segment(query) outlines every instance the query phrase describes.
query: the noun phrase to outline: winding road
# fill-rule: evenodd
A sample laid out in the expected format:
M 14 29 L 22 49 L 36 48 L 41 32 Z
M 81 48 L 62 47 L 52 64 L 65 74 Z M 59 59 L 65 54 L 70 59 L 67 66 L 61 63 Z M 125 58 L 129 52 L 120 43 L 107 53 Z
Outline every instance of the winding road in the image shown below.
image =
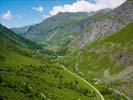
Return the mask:
M 61 65 L 60 65 L 62 68 L 68 72 L 81 80 L 87 84 L 95 90 L 101 99 L 101 100 L 105 100 L 101 93 L 92 85 L 87 81 L 74 73 L 67 69 L 65 66 Z

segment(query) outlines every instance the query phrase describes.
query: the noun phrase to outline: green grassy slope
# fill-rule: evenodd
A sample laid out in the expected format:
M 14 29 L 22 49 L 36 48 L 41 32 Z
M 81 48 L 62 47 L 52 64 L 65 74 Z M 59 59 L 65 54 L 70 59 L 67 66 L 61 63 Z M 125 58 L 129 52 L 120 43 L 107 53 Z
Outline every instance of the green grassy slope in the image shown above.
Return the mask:
M 108 99 L 106 100 L 115 100 L 116 96 L 111 94 L 112 93 L 115 93 L 112 91 L 111 93 L 110 89 L 110 88 L 114 88 L 121 92 L 122 93 L 124 93 L 131 98 L 132 98 L 133 92 L 132 85 L 132 81 L 131 79 L 133 71 L 132 69 L 133 63 L 132 59 L 133 55 L 133 33 L 133 24 L 129 24 L 129 25 L 118 32 L 110 36 L 95 40 L 91 43 L 87 44 L 82 50 L 73 52 L 72 53 L 67 55 L 61 63 L 62 63 L 69 67 L 68 68 L 93 84 L 102 92 L 104 91 L 105 93 L 102 94 Z M 109 89 L 110 92 L 108 93 L 106 94 L 106 91 L 107 93 Z M 119 100 L 123 100 L 123 97 L 119 97 L 122 99 Z M 108 86 L 107 87 L 103 89 L 104 86 Z M 107 88 L 107 90 L 105 91 L 103 90 Z M 127 83 L 128 85 L 125 84 Z M 103 83 L 103 87 L 102 85 Z
M 46 99 L 46 100 L 50 99 L 55 100 L 74 100 L 80 98 L 84 100 L 94 99 L 95 100 L 99 100 L 96 96 L 96 94 L 94 90 L 86 84 L 80 80 L 73 76 L 57 65 L 49 65 L 41 63 L 39 60 L 33 59 L 30 58 L 11 51 L 4 51 L 4 53 L 0 54 L 0 75 L 1 73 L 0 80 L 1 85 L 0 90 L 1 98 L 3 98 L 5 100 L 19 100 L 23 99 L 27 100 L 31 99 L 40 100 Z
M 32 45 L 27 44 L 31 41 L 25 40 L 25 39 L 18 36 L 9 30 L 2 26 L 0 26 L 0 77 L 0 99 L 3 100 L 76 100 L 80 99 L 83 100 L 101 100 L 96 92 L 95 92 L 93 88 L 89 86 L 84 82 L 71 74 L 63 69 L 59 64 L 48 64 L 44 59 L 40 60 L 33 56 L 34 55 L 32 54 L 37 55 L 34 49 L 34 44 Z M 25 53 L 22 52 L 24 51 Z M 27 55 L 28 52 L 28 57 Z
M 35 43 L 24 38 L 19 36 L 20 35 L 18 35 L 14 33 L 10 30 L 5 28 L 5 27 L 0 24 L 0 48 L 3 49 L 5 48 L 10 50 L 10 49 L 15 51 L 27 54 L 30 53 L 28 54 L 35 52 L 37 51 L 35 50 L 42 48 L 40 46 Z

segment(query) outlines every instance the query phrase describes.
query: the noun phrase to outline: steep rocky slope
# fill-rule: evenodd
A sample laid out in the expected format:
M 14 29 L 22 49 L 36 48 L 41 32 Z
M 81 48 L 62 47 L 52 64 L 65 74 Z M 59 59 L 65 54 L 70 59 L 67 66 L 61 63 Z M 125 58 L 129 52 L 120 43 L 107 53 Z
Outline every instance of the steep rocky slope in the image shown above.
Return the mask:
M 81 38 L 80 36 L 77 41 L 74 43 L 78 44 L 78 47 L 79 45 L 81 49 L 86 43 L 87 43 L 99 37 L 103 37 L 109 34 L 116 32 L 124 27 L 130 23 L 132 23 L 133 21 L 133 0 L 127 0 L 126 2 L 117 8 L 115 9 L 111 12 L 105 16 L 101 17 L 97 17 L 95 20 L 95 22 L 88 24 L 88 26 L 84 28 L 86 28 L 90 31 L 84 33 Z

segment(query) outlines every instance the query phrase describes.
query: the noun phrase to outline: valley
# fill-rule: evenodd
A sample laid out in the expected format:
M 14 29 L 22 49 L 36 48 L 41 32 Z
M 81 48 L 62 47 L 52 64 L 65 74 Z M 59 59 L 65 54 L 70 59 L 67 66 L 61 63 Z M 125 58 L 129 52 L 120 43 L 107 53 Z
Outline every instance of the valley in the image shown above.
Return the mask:
M 104 9 L 87 13 L 89 12 L 60 12 L 57 14 L 49 17 L 37 24 L 16 28 L 8 28 L 0 23 L 0 100 L 132 100 L 133 98 L 133 8 L 133 0 L 126 0 L 124 3 L 114 9 Z

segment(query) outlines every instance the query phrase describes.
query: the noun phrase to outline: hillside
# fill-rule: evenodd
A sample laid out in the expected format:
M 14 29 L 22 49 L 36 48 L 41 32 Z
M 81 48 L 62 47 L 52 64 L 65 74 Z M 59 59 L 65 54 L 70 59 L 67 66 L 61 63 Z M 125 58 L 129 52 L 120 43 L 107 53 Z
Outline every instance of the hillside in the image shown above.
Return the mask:
M 96 15 L 95 20 L 96 21 L 92 21 L 94 22 L 87 25 L 89 26 L 85 27 L 89 30 L 88 31 L 83 33 L 82 36 L 81 38 L 81 36 L 76 40 L 74 42 L 75 45 L 81 48 L 89 42 L 90 42 L 98 38 L 102 38 L 103 37 L 111 34 L 118 31 L 127 25 L 133 22 L 133 8 L 132 10 L 133 4 L 133 0 L 127 0 L 127 1 L 118 7 L 116 8 L 112 11 L 104 16 L 99 17 L 99 16 L 97 17 Z
M 46 44 L 54 46 L 62 46 L 67 45 L 69 44 L 79 36 L 83 32 L 82 28 L 84 27 L 83 24 L 87 22 L 90 23 L 93 21 L 93 17 L 96 16 L 102 16 L 107 13 L 110 12 L 110 9 L 106 9 L 101 11 L 88 13 L 83 12 L 71 13 L 66 12 L 64 13 L 60 13 L 56 15 L 49 18 L 48 18 L 40 23 L 35 25 L 35 26 L 30 27 L 29 29 L 25 35 L 25 37 L 31 40 L 37 41 L 39 43 Z
M 90 82 L 96 86 L 100 90 L 101 94 L 103 90 L 101 89 L 102 85 L 106 86 L 106 92 L 110 90 L 115 92 L 119 94 L 124 94 L 124 96 L 128 99 L 126 100 L 131 100 L 133 91 L 132 85 L 133 69 L 132 70 L 133 64 L 133 58 L 132 60 L 133 54 L 133 45 L 132 47 L 133 39 L 133 24 L 129 24 L 118 32 L 113 34 L 113 35 L 100 39 L 100 38 L 87 44 L 83 49 L 79 51 L 77 50 L 70 53 L 63 59 L 65 60 L 60 60 L 62 64 L 64 64 L 68 68 L 74 72 Z M 103 95 L 108 98 L 110 96 L 110 92 L 109 94 Z M 106 99 L 109 100 L 111 99 Z
M 13 32 L 2 25 L 0 23 L 0 49 L 5 50 L 5 49 L 10 50 L 12 50 L 23 53 L 24 54 L 30 55 L 34 53 L 35 52 L 37 51 L 35 50 L 41 49 L 41 46 L 37 45 L 36 43 L 22 37 L 14 33 Z
M 36 100 L 71 100 L 80 99 L 85 100 L 90 99 L 97 100 L 103 100 L 99 95 L 99 94 L 96 90 L 79 78 L 78 78 L 70 72 L 66 70 L 57 63 L 51 63 L 49 62 L 45 59 L 44 58 L 40 60 L 40 57 L 38 60 L 38 53 L 34 50 L 35 44 L 37 47 L 37 44 L 32 43 L 32 42 L 17 35 L 5 27 L 1 25 L 0 26 L 0 77 L 0 99 L 3 100 L 27 100 L 31 99 Z M 31 47 L 34 46 L 33 48 Z

